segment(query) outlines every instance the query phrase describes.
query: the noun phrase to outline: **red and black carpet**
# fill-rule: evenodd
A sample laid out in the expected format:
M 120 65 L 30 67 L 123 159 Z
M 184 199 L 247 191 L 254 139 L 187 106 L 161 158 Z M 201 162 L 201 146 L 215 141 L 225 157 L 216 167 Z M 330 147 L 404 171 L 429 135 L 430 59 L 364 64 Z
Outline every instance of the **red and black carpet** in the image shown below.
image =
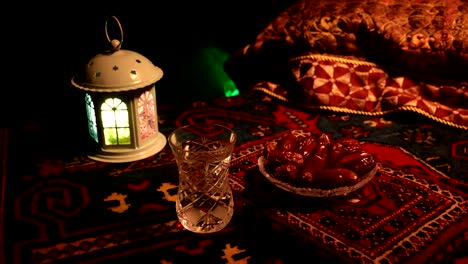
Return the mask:
M 168 146 L 155 156 L 135 162 L 118 164 L 98 163 L 72 149 L 65 155 L 54 155 L 51 150 L 55 145 L 31 132 L 18 129 L 2 130 L 2 196 L 1 263 L 16 264 L 41 263 L 136 263 L 238 263 L 294 263 L 303 262 L 326 263 L 455 263 L 468 258 L 468 131 L 447 126 L 410 113 L 381 116 L 366 116 L 318 111 L 304 111 L 261 96 L 246 95 L 175 107 L 162 105 L 159 109 L 160 131 L 166 135 L 179 125 L 196 122 L 220 123 L 233 128 L 239 134 L 230 172 L 231 182 L 236 198 L 235 216 L 226 229 L 216 234 L 200 235 L 185 231 L 177 221 L 174 202 L 178 179 L 176 166 Z M 264 142 L 277 137 L 289 129 L 307 129 L 324 132 L 333 137 L 353 137 L 363 142 L 363 148 L 374 155 L 382 168 L 368 185 L 357 192 L 358 200 L 306 198 L 292 195 L 275 187 L 258 172 L 257 159 L 262 152 Z M 27 140 L 22 137 L 35 135 L 35 140 Z M 28 144 L 39 140 L 45 140 L 40 144 Z

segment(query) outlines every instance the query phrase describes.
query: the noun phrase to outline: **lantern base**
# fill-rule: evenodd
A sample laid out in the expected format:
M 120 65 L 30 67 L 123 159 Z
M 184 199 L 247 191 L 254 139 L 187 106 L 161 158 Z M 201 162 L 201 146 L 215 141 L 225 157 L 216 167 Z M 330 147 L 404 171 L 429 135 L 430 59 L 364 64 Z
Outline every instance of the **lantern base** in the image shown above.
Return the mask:
M 102 150 L 97 153 L 87 156 L 94 160 L 102 162 L 117 163 L 130 162 L 140 160 L 148 157 L 154 155 L 162 150 L 165 146 L 167 142 L 166 137 L 159 132 L 156 136 L 148 140 L 143 147 L 137 149 L 125 150 L 120 149 Z

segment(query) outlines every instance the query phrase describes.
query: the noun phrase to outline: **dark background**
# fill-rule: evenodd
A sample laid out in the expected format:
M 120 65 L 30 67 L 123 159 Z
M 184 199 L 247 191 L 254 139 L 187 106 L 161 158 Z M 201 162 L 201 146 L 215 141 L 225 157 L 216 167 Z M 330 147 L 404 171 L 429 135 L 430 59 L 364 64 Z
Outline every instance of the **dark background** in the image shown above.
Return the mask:
M 124 33 L 122 48 L 142 54 L 163 70 L 164 76 L 156 85 L 157 98 L 158 104 L 207 99 L 223 95 L 222 87 L 218 87 L 209 81 L 210 73 L 197 66 L 200 59 L 200 50 L 209 47 L 228 55 L 242 48 L 254 39 L 261 29 L 291 1 L 254 0 L 218 1 L 167 1 L 128 1 L 124 4 L 112 1 L 91 3 L 74 1 L 61 1 L 57 3 L 34 2 L 30 3 L 12 3 L 15 7 L 4 9 L 4 13 L 9 13 L 7 18 L 2 18 L 6 35 L 3 39 L 5 65 L 5 82 L 2 95 L 2 124 L 18 123 L 31 118 L 39 121 L 64 122 L 63 116 L 81 113 L 82 99 L 70 82 L 71 77 L 93 56 L 104 51 L 107 47 L 108 42 L 105 35 L 105 21 L 115 15 L 122 25 Z

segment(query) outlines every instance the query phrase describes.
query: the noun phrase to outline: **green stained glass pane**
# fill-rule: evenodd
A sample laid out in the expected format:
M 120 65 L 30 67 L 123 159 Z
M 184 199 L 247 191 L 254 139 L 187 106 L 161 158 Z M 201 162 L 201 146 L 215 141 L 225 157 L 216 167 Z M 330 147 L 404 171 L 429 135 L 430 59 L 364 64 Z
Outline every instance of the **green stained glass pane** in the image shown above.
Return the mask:
M 86 107 L 86 111 L 88 120 L 88 130 L 91 137 L 98 143 L 99 141 L 97 127 L 97 123 L 94 109 L 94 105 L 91 97 L 88 93 L 85 96 Z
M 118 128 L 117 131 L 119 138 L 118 136 L 118 141 L 119 145 L 122 144 L 130 144 L 130 129 L 128 128 Z
M 104 138 L 106 145 L 117 145 L 118 141 L 117 140 L 117 130 L 114 128 L 104 128 L 103 133 L 104 131 Z

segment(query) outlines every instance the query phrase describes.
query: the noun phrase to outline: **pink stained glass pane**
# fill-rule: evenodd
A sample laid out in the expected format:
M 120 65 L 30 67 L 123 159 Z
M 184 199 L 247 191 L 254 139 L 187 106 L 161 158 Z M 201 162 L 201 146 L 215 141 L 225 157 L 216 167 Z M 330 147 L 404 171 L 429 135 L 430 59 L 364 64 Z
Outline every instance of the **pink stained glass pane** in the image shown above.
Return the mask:
M 154 97 L 152 92 L 148 91 L 142 94 L 138 100 L 138 114 L 139 122 L 140 136 L 141 140 L 144 140 L 156 133 L 157 127 L 156 109 Z

